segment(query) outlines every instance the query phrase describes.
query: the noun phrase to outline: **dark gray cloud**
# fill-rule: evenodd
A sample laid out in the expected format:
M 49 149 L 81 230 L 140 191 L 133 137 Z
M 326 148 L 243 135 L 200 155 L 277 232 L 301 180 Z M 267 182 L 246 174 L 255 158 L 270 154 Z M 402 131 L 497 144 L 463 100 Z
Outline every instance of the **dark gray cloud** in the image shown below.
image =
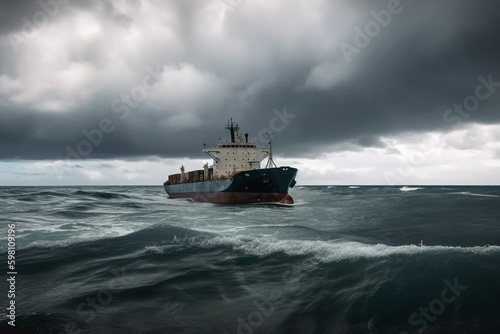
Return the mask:
M 201 144 L 214 145 L 219 137 L 226 137 L 225 122 L 231 117 L 240 123 L 242 130 L 257 138 L 263 128 L 275 128 L 277 152 L 286 156 L 307 156 L 342 147 L 354 150 L 369 147 L 385 147 L 380 137 L 401 133 L 451 129 L 460 122 L 495 124 L 500 122 L 500 86 L 482 101 L 473 112 L 461 113 L 452 111 L 443 119 L 446 110 L 476 94 L 480 76 L 500 83 L 500 4 L 492 1 L 401 1 L 401 11 L 362 48 L 347 59 L 341 50 L 341 43 L 355 44 L 355 28 L 363 29 L 375 19 L 370 12 L 387 9 L 388 1 L 316 1 L 294 5 L 255 5 L 244 0 L 233 7 L 221 0 L 213 3 L 213 12 L 209 11 L 205 2 L 188 1 L 152 2 L 126 1 L 118 3 L 108 1 L 70 2 L 47 25 L 75 25 L 74 30 L 60 31 L 53 38 L 64 57 L 60 70 L 75 74 L 69 79 L 62 74 L 49 86 L 45 78 L 43 57 L 58 57 L 59 53 L 43 48 L 45 30 L 19 47 L 20 53 L 14 53 L 8 37 L 22 33 L 23 17 L 31 18 L 41 7 L 34 2 L 13 2 L 3 8 L 0 27 L 2 59 L 0 65 L 0 159 L 65 159 L 68 145 L 75 150 L 83 140 L 88 140 L 82 132 L 98 128 L 104 117 L 111 121 L 112 131 L 94 139 L 99 142 L 85 158 L 134 158 L 144 156 L 177 157 L 201 157 Z M 145 67 L 161 64 L 162 73 L 156 88 L 123 119 L 111 108 L 114 100 L 132 92 L 145 75 Z M 83 32 L 78 29 L 79 15 L 84 13 L 94 19 Z M 290 117 L 283 129 L 276 109 L 282 114 L 285 106 Z M 158 13 L 145 21 L 142 13 Z M 95 21 L 100 23 L 100 32 L 94 32 Z M 37 49 L 41 54 L 26 54 Z

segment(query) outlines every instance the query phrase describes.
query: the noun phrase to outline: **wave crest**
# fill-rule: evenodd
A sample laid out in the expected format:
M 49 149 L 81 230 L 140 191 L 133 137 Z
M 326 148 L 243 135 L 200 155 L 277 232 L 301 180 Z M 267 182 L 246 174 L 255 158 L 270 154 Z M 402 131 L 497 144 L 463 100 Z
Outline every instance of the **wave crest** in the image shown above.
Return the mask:
M 263 257 L 279 253 L 283 253 L 289 256 L 310 256 L 319 261 L 325 263 L 351 260 L 381 258 L 401 255 L 410 256 L 424 254 L 455 253 L 460 254 L 493 255 L 500 253 L 500 246 L 477 246 L 471 247 L 449 246 L 423 246 L 411 245 L 391 246 L 383 244 L 365 244 L 357 242 L 347 241 L 291 240 L 266 239 L 237 236 L 233 237 L 225 236 L 208 237 L 204 236 L 196 236 L 191 238 L 177 239 L 167 245 L 146 247 L 147 251 L 161 254 L 170 251 L 174 245 L 194 247 L 209 249 L 223 247 L 252 256 Z

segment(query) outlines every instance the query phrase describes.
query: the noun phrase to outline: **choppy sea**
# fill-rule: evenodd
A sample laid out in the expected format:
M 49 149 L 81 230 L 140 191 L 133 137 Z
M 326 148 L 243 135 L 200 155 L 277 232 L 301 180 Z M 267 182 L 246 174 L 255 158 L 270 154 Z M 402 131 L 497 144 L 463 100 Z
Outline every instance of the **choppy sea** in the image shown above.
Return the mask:
M 473 187 L 432 186 L 397 187 L 297 186 L 291 192 L 296 204 L 292 207 L 248 205 L 220 205 L 168 199 L 162 187 L 0 187 L 0 267 L 3 278 L 0 287 L 1 314 L 0 333 L 390 333 L 500 333 L 500 187 Z M 9 298 L 8 231 L 8 224 L 15 224 L 15 298 Z M 9 325 L 9 302 L 15 299 L 15 327 Z

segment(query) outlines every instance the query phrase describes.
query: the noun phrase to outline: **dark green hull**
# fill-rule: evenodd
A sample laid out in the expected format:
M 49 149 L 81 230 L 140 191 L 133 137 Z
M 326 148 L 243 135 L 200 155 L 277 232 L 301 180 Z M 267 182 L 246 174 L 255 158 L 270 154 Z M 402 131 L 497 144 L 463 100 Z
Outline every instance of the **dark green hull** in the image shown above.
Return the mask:
M 288 195 L 288 189 L 295 185 L 295 179 L 298 169 L 290 167 L 278 167 L 280 168 L 259 169 L 246 171 L 235 174 L 233 178 L 225 180 L 218 180 L 178 184 L 172 185 L 164 185 L 165 190 L 171 198 L 188 198 L 196 201 L 226 204 L 247 203 L 280 203 L 289 204 L 293 203 L 293 199 Z

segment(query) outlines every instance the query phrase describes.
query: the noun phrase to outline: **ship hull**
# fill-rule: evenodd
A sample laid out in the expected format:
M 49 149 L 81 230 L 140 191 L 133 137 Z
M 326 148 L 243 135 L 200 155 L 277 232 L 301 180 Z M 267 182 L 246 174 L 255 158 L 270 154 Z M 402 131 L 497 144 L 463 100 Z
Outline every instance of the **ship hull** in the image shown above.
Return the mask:
M 287 190 L 295 184 L 295 177 L 297 173 L 297 169 L 290 167 L 278 167 L 280 168 L 259 169 L 246 171 L 235 174 L 233 178 L 225 180 L 218 180 L 177 184 L 171 185 L 165 184 L 164 187 L 167 194 L 172 198 L 181 198 L 190 199 L 194 201 L 215 203 L 222 204 L 237 204 L 270 203 L 292 204 L 293 200 Z

